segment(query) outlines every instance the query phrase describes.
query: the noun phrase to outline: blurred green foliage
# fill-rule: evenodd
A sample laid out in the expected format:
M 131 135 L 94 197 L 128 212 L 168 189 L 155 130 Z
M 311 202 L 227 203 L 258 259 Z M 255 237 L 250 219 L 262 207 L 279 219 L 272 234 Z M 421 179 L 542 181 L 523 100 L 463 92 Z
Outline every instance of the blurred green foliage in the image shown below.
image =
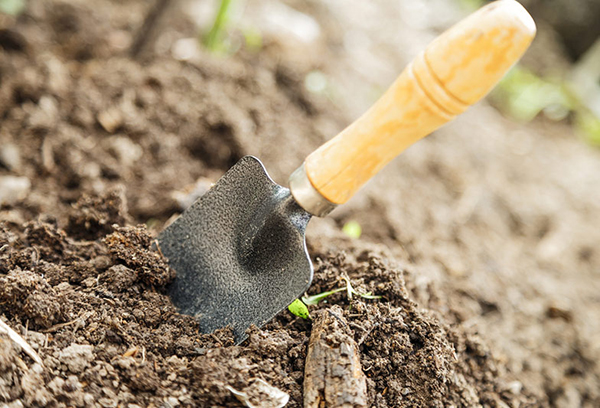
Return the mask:
M 515 66 L 498 85 L 492 94 L 493 100 L 508 114 L 513 118 L 523 122 L 528 122 L 535 118 L 540 112 L 545 111 L 551 119 L 560 120 L 565 118 L 570 111 L 574 109 L 576 104 L 563 83 L 558 80 L 541 78 L 531 71 L 520 66 Z
M 0 0 L 0 13 L 8 14 L 13 15 L 19 15 L 24 9 L 26 4 L 24 0 Z
M 357 239 L 361 236 L 362 232 L 362 229 L 360 224 L 356 221 L 350 221 L 346 223 L 345 223 L 342 229 L 343 232 L 348 236 L 352 238 Z
M 210 51 L 214 53 L 231 55 L 238 51 L 241 47 L 243 42 L 245 46 L 249 51 L 256 52 L 262 48 L 263 42 L 261 32 L 257 29 L 252 27 L 241 30 L 241 36 L 233 36 L 231 28 L 233 10 L 235 2 L 234 0 L 221 0 L 210 29 L 202 39 L 203 45 Z
M 558 121 L 568 118 L 574 118 L 573 123 L 578 134 L 589 143 L 600 146 L 600 121 L 578 98 L 570 89 L 568 82 L 560 78 L 542 77 L 524 67 L 517 65 L 511 70 L 492 92 L 491 99 L 500 110 L 512 118 L 521 122 L 529 122 L 541 113 L 551 120 Z
M 226 29 L 231 11 L 232 0 L 221 0 L 220 4 L 210 29 L 203 39 L 203 43 L 210 51 L 217 52 L 226 52 L 229 45 L 226 34 Z

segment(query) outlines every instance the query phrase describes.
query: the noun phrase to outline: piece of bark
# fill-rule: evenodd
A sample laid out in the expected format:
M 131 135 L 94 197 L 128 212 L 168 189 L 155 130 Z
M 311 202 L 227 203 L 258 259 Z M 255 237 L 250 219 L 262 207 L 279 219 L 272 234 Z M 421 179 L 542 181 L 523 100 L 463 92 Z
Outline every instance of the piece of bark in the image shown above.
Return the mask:
M 343 316 L 343 311 L 339 306 L 317 312 L 313 325 L 305 364 L 304 385 L 304 408 L 362 408 L 367 406 L 367 396 L 366 377 L 361 368 L 358 347 L 352 336 L 352 332 Z

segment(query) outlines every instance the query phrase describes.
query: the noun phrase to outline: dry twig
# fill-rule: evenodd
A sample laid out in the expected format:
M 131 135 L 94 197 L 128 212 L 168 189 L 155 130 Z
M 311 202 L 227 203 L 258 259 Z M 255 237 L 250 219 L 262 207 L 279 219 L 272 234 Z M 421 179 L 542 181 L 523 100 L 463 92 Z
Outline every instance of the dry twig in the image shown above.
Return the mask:
M 37 363 L 43 366 L 43 361 L 32 347 L 17 333 L 5 323 L 0 319 L 0 333 L 6 334 L 10 339 L 21 347 L 25 353 Z

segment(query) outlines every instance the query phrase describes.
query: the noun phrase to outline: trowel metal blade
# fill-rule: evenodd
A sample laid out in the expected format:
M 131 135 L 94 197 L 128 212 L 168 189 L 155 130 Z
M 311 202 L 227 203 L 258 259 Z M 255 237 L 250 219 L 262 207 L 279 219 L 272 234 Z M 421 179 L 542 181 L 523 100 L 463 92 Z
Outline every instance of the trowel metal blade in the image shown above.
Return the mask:
M 205 194 L 158 236 L 160 249 L 176 272 L 176 278 L 169 288 L 169 296 L 182 313 L 192 315 L 198 319 L 202 332 L 207 333 L 228 326 L 232 326 L 237 344 L 246 338 L 245 331 L 253 324 L 262 326 L 307 290 L 312 280 L 313 268 L 306 249 L 305 230 L 311 215 L 296 204 L 288 189 L 273 182 L 260 161 L 253 156 L 246 156 L 237 163 Z

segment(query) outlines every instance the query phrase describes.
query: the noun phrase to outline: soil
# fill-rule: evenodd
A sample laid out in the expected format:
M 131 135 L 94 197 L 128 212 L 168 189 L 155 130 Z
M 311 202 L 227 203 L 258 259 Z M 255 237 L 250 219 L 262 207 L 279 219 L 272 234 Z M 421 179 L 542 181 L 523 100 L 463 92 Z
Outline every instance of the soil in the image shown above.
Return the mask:
M 226 59 L 196 49 L 196 57 L 182 61 L 172 57 L 171 44 L 197 34 L 194 24 L 180 11 L 170 11 L 167 30 L 136 59 L 127 54 L 148 9 L 146 2 L 70 2 L 29 0 L 24 15 L 0 18 L 0 317 L 35 349 L 45 364 L 37 364 L 0 333 L 0 407 L 58 406 L 109 407 L 243 406 L 231 390 L 245 391 L 260 379 L 290 395 L 289 407 L 303 406 L 302 384 L 311 322 L 284 312 L 263 328 L 252 328 L 247 341 L 236 347 L 228 329 L 201 335 L 193 317 L 179 315 L 164 292 L 176 273 L 151 246 L 158 231 L 243 155 L 254 154 L 262 158 L 274 179 L 282 184 L 305 156 L 349 122 L 351 109 L 330 95 L 309 93 L 303 84 L 306 73 L 317 68 L 330 75 L 348 62 L 340 49 L 341 33 L 328 26 L 316 57 L 300 44 L 265 36 L 260 52 L 243 49 Z M 453 124 L 416 145 L 328 220 L 312 220 L 307 242 L 316 270 L 311 295 L 344 286 L 347 275 L 356 290 L 383 296 L 378 301 L 337 293 L 310 311 L 340 306 L 359 350 L 371 407 L 592 407 L 600 405 L 600 323 L 598 253 L 600 198 L 594 183 L 600 173 L 600 154 L 577 141 L 567 125 L 539 121 L 526 127 L 512 124 L 484 102 Z M 337 12 L 333 1 L 330 10 L 311 2 L 297 7 L 321 20 Z M 346 237 L 338 228 L 352 218 L 364 227 L 360 241 Z

